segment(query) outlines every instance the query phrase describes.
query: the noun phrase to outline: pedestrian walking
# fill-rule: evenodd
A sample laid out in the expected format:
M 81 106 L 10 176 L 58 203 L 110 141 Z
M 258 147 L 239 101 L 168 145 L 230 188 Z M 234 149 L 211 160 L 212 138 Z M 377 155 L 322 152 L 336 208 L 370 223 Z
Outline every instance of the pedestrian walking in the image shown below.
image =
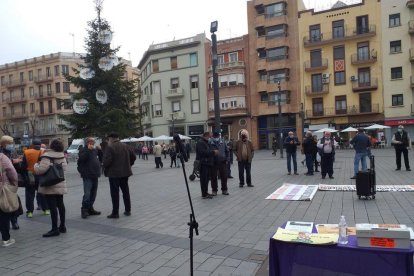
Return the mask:
M 363 129 L 361 127 L 358 131 L 357 135 L 354 136 L 350 142 L 350 144 L 354 146 L 353 147 L 355 151 L 354 164 L 354 175 L 350 178 L 352 179 L 356 179 L 357 174 L 359 170 L 359 163 L 361 162 L 362 171 L 366 171 L 367 169 L 367 163 L 366 159 L 369 153 L 370 147 L 371 147 L 371 143 L 369 137 L 365 134 Z
M 208 193 L 208 182 L 210 178 L 210 171 L 213 164 L 213 157 L 218 154 L 218 150 L 212 150 L 209 146 L 208 141 L 210 137 L 210 133 L 205 131 L 198 141 L 196 145 L 196 160 L 198 160 L 200 164 L 200 180 L 201 194 L 203 199 L 211 199 L 212 195 Z
M 136 153 L 138 157 L 138 159 L 141 159 L 142 149 L 142 144 L 140 143 L 139 142 L 136 149 Z
M 333 174 L 334 173 L 333 169 L 333 165 L 335 153 L 335 140 L 331 137 L 331 133 L 327 131 L 324 133 L 324 137 L 322 137 L 317 145 L 318 149 L 318 153 L 321 155 L 321 171 L 322 179 L 326 179 L 325 178 L 328 173 L 330 179 L 334 179 Z
M 272 146 L 272 155 L 275 155 L 276 156 L 277 151 L 278 147 L 278 144 L 277 137 L 273 137 Z
M 398 127 L 398 131 L 394 133 L 393 137 L 392 138 L 392 144 L 394 145 L 396 157 L 396 163 L 397 167 L 396 169 L 397 171 L 401 170 L 401 154 L 403 154 L 404 158 L 405 167 L 407 171 L 411 171 L 409 163 L 408 153 L 408 149 L 412 149 L 411 140 L 409 134 L 404 130 L 404 126 L 403 125 L 399 125 Z
M 38 192 L 39 188 L 39 180 L 38 176 L 34 174 L 34 165 L 39 161 L 42 154 L 41 148 L 40 147 L 42 142 L 38 139 L 33 139 L 32 143 L 31 148 L 24 151 L 22 163 L 22 167 L 26 169 L 25 178 L 25 195 L 26 210 L 27 208 L 26 214 L 27 218 L 32 218 L 34 209 L 34 200 L 36 195 L 38 205 L 42 210 L 44 215 L 49 215 L 50 211 L 47 204 L 47 200 L 45 199 L 44 195 Z
M 95 147 L 95 139 L 92 137 L 88 137 L 86 140 L 86 145 L 79 153 L 79 157 L 77 162 L 78 170 L 82 178 L 83 182 L 84 193 L 82 201 L 81 212 L 81 217 L 84 219 L 91 215 L 99 215 L 102 213 L 95 210 L 93 206 L 96 198 L 98 186 L 98 179 L 101 175 L 101 162 L 99 159 L 99 151 Z
M 311 131 L 307 131 L 302 145 L 303 145 L 303 152 L 305 155 L 305 156 L 307 171 L 305 175 L 309 176 L 314 175 L 313 166 L 314 145 L 314 141 L 312 136 L 312 132 Z
M 11 185 L 17 188 L 18 184 L 18 178 L 16 170 L 15 170 L 11 161 L 5 154 L 1 152 L 0 155 L 0 189 L 2 189 L 4 185 Z M 2 237 L 2 246 L 5 247 L 9 246 L 15 243 L 15 240 L 10 237 L 10 221 L 12 216 L 14 212 L 11 213 L 0 210 L 0 230 Z
M 293 164 L 294 174 L 298 176 L 297 167 L 297 162 L 296 158 L 297 146 L 301 144 L 298 139 L 297 136 L 295 136 L 294 132 L 290 131 L 284 141 L 284 145 L 286 150 L 287 158 L 287 165 L 288 175 L 291 175 L 291 160 Z
M 162 149 L 161 144 L 160 146 L 156 140 L 153 150 L 153 153 L 155 158 L 155 162 L 156 168 L 163 168 L 163 164 L 161 156 L 162 154 Z
M 49 207 L 50 211 L 52 226 L 51 230 L 43 235 L 44 238 L 57 236 L 61 233 L 66 233 L 65 216 L 64 194 L 67 193 L 66 183 L 65 179 L 61 182 L 51 186 L 39 187 L 39 193 L 44 196 Z M 38 163 L 34 164 L 34 171 L 35 175 L 44 175 L 53 163 L 61 164 L 65 172 L 67 165 L 64 155 L 64 147 L 62 142 L 56 138 L 50 142 L 49 149 L 44 151 Z M 59 215 L 60 223 L 58 228 L 58 213 Z
M 237 158 L 238 163 L 239 181 L 239 187 L 241 188 L 245 185 L 244 172 L 246 172 L 246 182 L 248 187 L 255 187 L 252 183 L 251 176 L 251 166 L 252 160 L 254 156 L 254 150 L 252 142 L 248 139 L 248 135 L 247 131 L 242 131 L 239 140 L 235 144 L 234 148 L 234 152 Z
M 166 154 L 167 156 L 168 150 L 167 146 L 164 142 L 162 145 L 162 154 L 164 155 L 164 159 L 166 159 Z
M 104 158 L 103 163 L 105 176 L 109 178 L 110 189 L 112 204 L 112 213 L 106 217 L 112 219 L 119 218 L 119 188 L 122 191 L 125 209 L 124 215 L 129 216 L 131 215 L 131 203 L 128 183 L 128 179 L 132 174 L 131 166 L 133 165 L 136 159 L 136 156 L 128 146 L 120 142 L 118 133 L 112 132 L 108 136 L 109 143 L 104 153 Z
M 148 160 L 149 147 L 148 149 L 148 147 L 145 143 L 142 148 L 142 159 L 144 160 Z
M 221 190 L 223 195 L 229 195 L 228 191 L 227 182 L 227 163 L 229 152 L 227 145 L 221 137 L 219 132 L 214 132 L 213 137 L 209 139 L 209 145 L 212 150 L 217 150 L 218 154 L 214 156 L 213 163 L 211 170 L 211 179 L 212 195 L 215 196 L 217 195 L 218 187 L 218 181 L 217 177 L 220 176 Z

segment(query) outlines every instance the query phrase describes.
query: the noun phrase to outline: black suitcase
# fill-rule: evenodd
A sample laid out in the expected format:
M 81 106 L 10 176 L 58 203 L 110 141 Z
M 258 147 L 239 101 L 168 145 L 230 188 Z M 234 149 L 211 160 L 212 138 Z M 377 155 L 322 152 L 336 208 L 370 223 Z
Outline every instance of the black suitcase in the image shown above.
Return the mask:
M 373 155 L 371 155 L 370 158 L 370 168 L 365 172 L 358 172 L 356 178 L 356 190 L 358 198 L 361 199 L 361 197 L 365 197 L 365 199 L 375 199 L 376 189 L 376 183 L 375 164 L 375 160 Z

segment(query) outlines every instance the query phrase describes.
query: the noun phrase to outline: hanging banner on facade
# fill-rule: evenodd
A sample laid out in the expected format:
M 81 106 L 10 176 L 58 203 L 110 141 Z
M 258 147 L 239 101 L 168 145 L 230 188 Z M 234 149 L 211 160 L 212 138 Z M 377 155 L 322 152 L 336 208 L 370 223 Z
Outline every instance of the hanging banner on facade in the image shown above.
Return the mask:
M 80 114 L 85 114 L 88 110 L 88 104 L 89 104 L 87 100 L 85 99 L 79 99 L 74 101 L 73 102 L 73 109 L 75 113 Z

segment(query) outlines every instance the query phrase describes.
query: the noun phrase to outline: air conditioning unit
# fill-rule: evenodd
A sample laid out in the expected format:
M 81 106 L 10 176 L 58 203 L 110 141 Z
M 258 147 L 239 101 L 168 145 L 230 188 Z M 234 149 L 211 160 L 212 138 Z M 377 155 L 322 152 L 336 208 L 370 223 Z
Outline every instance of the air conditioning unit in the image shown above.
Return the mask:
M 355 76 L 351 76 L 350 79 L 352 81 L 356 81 L 359 79 Z
M 329 73 L 323 73 L 322 76 L 323 79 L 329 79 L 330 75 Z
M 329 78 L 323 78 L 322 81 L 323 84 L 329 84 Z

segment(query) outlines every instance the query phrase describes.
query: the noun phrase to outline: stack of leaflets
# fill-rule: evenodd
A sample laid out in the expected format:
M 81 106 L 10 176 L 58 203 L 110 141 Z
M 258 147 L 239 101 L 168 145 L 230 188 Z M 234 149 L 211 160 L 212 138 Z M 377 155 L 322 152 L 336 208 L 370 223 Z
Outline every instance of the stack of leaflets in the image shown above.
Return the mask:
M 323 234 L 334 233 L 339 234 L 339 225 L 337 224 L 316 224 L 316 228 L 318 233 Z M 356 235 L 356 228 L 354 227 L 347 227 L 347 235 Z
M 320 245 L 327 245 L 336 244 L 338 239 L 338 233 L 327 233 L 329 234 L 312 233 L 314 222 L 308 222 L 288 221 L 286 224 L 285 229 L 279 227 L 276 233 L 273 237 L 273 239 L 281 241 L 290 242 L 294 242 L 311 244 Z

